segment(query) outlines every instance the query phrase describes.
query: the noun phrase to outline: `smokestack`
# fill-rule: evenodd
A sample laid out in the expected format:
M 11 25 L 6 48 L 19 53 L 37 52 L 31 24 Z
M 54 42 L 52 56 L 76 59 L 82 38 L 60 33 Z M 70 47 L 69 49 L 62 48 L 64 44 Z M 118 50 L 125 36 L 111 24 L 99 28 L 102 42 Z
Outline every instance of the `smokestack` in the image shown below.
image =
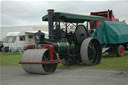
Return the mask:
M 52 40 L 54 35 L 53 34 L 53 23 L 54 11 L 53 9 L 49 9 L 47 10 L 48 12 L 48 22 L 49 34 L 49 39 L 51 39 Z

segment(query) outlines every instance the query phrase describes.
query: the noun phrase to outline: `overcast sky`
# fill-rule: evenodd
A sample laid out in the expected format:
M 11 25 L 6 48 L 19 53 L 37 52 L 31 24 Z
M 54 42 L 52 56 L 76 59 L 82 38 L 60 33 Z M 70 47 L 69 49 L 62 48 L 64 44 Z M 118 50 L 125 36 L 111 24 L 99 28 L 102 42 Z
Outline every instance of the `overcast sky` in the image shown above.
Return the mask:
M 47 9 L 51 8 L 55 10 L 56 11 L 66 12 L 82 14 L 88 14 L 93 11 L 102 11 L 110 9 L 110 10 L 112 9 L 114 13 L 115 17 L 119 18 L 121 22 L 124 18 L 128 23 L 128 0 L 101 0 L 103 1 L 95 0 L 78 0 L 80 1 L 74 0 L 71 1 L 67 0 L 58 0 L 60 1 L 54 0 L 45 0 L 41 1 L 35 0 L 36 1 L 32 0 L 2 0 L 1 3 L 0 7 L 1 15 L 0 13 L 1 19 L 0 26 L 7 26 L 24 25 L 40 25 L 44 24 L 41 19 L 43 15 L 47 14 Z

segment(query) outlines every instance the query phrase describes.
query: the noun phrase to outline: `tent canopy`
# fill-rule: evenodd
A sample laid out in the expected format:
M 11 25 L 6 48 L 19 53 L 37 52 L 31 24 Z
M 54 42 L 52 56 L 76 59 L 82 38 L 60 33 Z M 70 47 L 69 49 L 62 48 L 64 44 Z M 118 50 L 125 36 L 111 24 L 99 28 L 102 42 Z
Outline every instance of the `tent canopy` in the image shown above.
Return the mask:
M 124 43 L 128 43 L 128 24 L 127 24 L 123 22 L 118 22 L 108 21 L 104 21 L 104 23 L 103 21 L 97 29 L 97 37 L 101 44 L 117 44 Z

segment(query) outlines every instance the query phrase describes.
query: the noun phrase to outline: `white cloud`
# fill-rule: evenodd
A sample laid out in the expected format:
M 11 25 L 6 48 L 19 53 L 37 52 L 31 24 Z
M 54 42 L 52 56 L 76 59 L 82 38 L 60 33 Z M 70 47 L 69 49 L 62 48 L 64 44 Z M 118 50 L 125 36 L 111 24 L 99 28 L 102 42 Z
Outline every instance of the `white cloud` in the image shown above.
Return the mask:
M 28 25 L 39 24 L 43 24 L 41 17 L 47 13 L 47 9 L 51 8 L 54 9 L 55 9 L 55 11 L 67 12 L 74 13 L 84 14 L 88 14 L 92 11 L 102 11 L 110 9 L 112 9 L 116 17 L 121 19 L 126 19 L 127 22 L 128 20 L 128 11 L 126 11 L 126 8 L 128 8 L 128 1 L 119 1 L 115 0 L 111 1 L 110 0 L 100 1 L 82 1 L 57 1 L 51 0 L 45 1 L 47 0 L 40 1 L 30 0 L 28 1 L 20 0 L 20 2 L 16 0 L 10 1 L 11 0 L 1 1 L 1 24 L 2 26 L 13 25 Z

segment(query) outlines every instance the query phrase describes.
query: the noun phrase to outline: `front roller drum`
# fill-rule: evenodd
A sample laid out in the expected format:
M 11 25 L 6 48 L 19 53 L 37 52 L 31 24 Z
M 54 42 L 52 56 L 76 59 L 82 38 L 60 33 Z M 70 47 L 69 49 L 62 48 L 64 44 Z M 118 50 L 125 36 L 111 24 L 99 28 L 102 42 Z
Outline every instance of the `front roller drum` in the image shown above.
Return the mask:
M 82 43 L 80 51 L 81 57 L 82 62 L 87 65 L 95 65 L 100 63 L 102 54 L 102 49 L 100 44 L 98 40 L 93 38 L 86 38 Z
M 43 48 L 45 49 L 30 49 L 24 52 L 23 57 L 22 55 L 22 59 L 21 62 L 23 63 L 21 63 L 24 70 L 29 73 L 35 73 L 44 74 L 48 74 L 53 72 L 57 69 L 56 68 L 58 62 L 54 62 L 49 63 L 50 57 L 49 56 L 49 52 L 47 48 Z M 55 60 L 56 61 L 57 59 L 57 57 L 55 53 L 54 52 L 53 61 Z M 24 63 L 27 62 L 29 63 Z M 44 63 L 41 63 L 42 62 Z

